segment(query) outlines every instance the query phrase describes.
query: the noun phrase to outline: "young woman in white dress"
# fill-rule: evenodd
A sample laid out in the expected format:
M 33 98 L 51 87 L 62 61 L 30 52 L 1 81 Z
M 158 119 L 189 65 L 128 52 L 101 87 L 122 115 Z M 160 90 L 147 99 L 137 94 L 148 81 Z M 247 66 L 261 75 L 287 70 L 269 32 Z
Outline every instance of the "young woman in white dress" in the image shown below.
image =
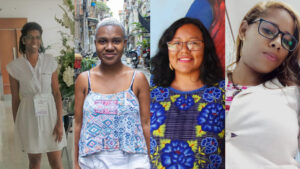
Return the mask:
M 40 25 L 33 22 L 29 22 L 24 25 L 21 31 L 19 49 L 23 56 L 13 61 L 7 65 L 7 70 L 9 74 L 12 96 L 12 105 L 13 117 L 15 124 L 15 135 L 21 146 L 22 150 L 28 154 L 29 164 L 30 169 L 40 169 L 41 155 L 43 153 L 47 153 L 49 163 L 52 169 L 62 169 L 61 150 L 66 145 L 66 141 L 62 119 L 62 106 L 61 95 L 59 90 L 58 77 L 56 72 L 57 64 L 54 58 L 43 53 L 44 49 L 42 43 L 42 29 Z

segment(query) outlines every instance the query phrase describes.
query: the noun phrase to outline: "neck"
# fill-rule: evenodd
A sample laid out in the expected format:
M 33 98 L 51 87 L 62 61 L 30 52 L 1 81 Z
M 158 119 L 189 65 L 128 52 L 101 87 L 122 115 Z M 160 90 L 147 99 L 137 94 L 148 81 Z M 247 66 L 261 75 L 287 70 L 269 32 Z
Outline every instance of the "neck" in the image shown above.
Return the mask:
M 38 53 L 33 53 L 26 51 L 26 57 L 30 64 L 31 64 L 34 68 L 37 63 L 38 59 Z
M 102 62 L 99 66 L 100 71 L 104 73 L 105 74 L 115 74 L 121 72 L 124 67 L 124 66 L 121 61 L 112 65 L 102 64 Z
M 237 84 L 244 86 L 254 86 L 259 85 L 262 81 L 261 82 L 261 77 L 262 75 L 254 71 L 246 65 L 244 63 L 240 62 L 239 62 L 234 70 L 233 70 L 231 79 L 232 83 Z
M 204 85 L 202 81 L 201 81 L 199 77 L 200 77 L 200 72 L 188 73 L 183 73 L 175 71 L 175 77 L 172 83 L 171 82 L 171 87 L 172 87 L 178 90 L 183 91 L 189 91 L 197 89 L 203 86 Z
M 38 58 L 38 52 L 32 52 L 26 51 L 25 55 L 26 53 L 26 58 L 29 60 L 37 60 Z

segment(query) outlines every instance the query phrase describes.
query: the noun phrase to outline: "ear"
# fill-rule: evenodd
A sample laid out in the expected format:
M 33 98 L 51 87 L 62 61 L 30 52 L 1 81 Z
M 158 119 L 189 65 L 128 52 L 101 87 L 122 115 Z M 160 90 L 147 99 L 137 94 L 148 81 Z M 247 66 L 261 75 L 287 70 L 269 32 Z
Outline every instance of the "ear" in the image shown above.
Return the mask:
M 248 28 L 248 24 L 247 21 L 243 20 L 240 26 L 239 30 L 239 34 L 238 35 L 240 40 L 244 41 L 245 39 L 245 35 Z
M 128 47 L 127 46 L 127 40 L 125 38 L 124 43 L 124 48 Z
M 23 38 L 21 40 L 23 45 L 25 45 L 25 37 L 21 37 Z

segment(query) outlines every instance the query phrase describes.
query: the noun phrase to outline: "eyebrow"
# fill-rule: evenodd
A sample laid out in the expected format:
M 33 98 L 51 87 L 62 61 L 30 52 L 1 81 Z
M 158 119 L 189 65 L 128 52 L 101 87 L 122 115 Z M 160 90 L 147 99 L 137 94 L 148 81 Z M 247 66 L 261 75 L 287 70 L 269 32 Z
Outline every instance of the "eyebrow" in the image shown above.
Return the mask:
M 198 37 L 194 36 L 196 37 L 189 37 L 189 39 L 196 39 L 203 40 L 203 38 Z M 172 38 L 175 39 L 180 39 L 182 38 L 176 37 Z
M 284 33 L 288 33 L 288 34 L 292 35 L 295 33 L 293 32 L 291 33 L 287 31 L 281 31 L 283 30 L 279 28 L 279 25 L 273 22 L 263 18 L 259 18 L 262 19 L 270 23 L 271 23 L 276 26 L 279 30 L 280 31 Z

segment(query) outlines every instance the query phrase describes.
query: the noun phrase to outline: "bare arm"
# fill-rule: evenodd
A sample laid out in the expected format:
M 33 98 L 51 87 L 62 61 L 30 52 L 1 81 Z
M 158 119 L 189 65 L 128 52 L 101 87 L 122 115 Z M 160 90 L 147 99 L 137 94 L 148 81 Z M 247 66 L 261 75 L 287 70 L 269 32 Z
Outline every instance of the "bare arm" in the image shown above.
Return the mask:
M 18 109 L 20 103 L 19 90 L 19 82 L 11 76 L 9 74 L 10 86 L 10 87 L 12 95 L 12 106 L 13 118 L 14 122 L 15 122 Z
M 139 101 L 140 109 L 141 122 L 145 139 L 147 145 L 149 158 L 150 156 L 150 90 L 148 82 L 144 74 L 140 72 L 139 71 L 136 75 L 136 79 L 134 85 L 136 85 L 136 86 L 138 90 L 137 96 Z
M 82 125 L 83 113 L 83 106 L 85 97 L 87 93 L 87 82 L 88 84 L 87 76 L 86 72 L 82 73 L 78 76 L 78 77 L 75 84 L 75 105 L 74 109 L 75 113 L 75 117 L 74 134 L 74 157 L 75 169 L 79 168 L 78 162 L 79 152 L 79 142 L 81 129 Z
M 61 94 L 59 89 L 58 76 L 56 71 L 52 73 L 51 82 L 52 91 L 54 98 L 56 106 L 57 114 L 57 122 L 55 127 L 52 134 L 56 136 L 55 141 L 61 142 L 63 135 L 63 129 L 62 112 L 62 101 Z

